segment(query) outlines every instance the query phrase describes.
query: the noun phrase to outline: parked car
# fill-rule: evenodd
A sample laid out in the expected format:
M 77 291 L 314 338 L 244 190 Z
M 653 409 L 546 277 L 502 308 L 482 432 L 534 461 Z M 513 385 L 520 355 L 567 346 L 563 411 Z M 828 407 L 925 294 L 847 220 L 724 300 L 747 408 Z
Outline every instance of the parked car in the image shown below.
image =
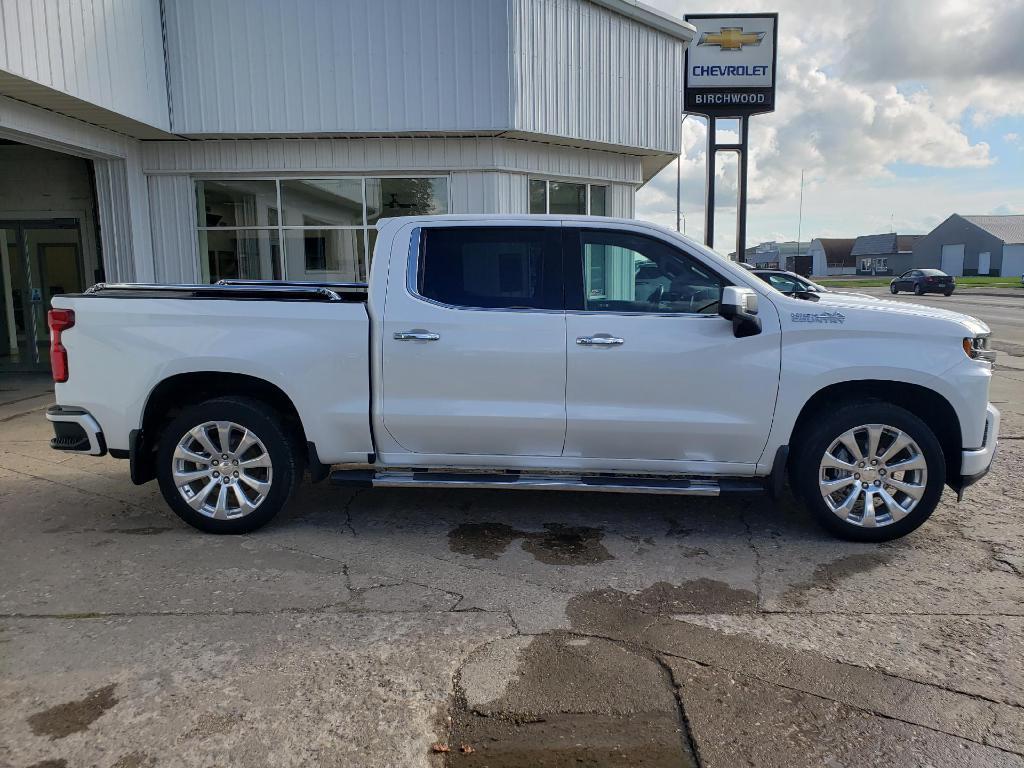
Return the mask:
M 810 293 L 830 293 L 829 289 L 795 273 L 783 270 L 761 269 L 754 269 L 753 273 L 767 282 L 781 292 L 785 294 Z
M 890 284 L 890 290 L 892 294 L 898 294 L 901 290 L 910 291 L 920 296 L 926 293 L 941 293 L 948 297 L 955 291 L 955 278 L 940 270 L 932 269 L 912 269 L 893 279 Z
M 186 523 L 214 533 L 241 533 L 261 527 L 283 508 L 303 475 L 358 487 L 531 489 L 709 496 L 738 492 L 780 493 L 787 478 L 810 512 L 838 537 L 879 542 L 907 534 L 931 516 L 946 484 L 960 493 L 988 471 L 998 442 L 999 412 L 988 402 L 992 355 L 984 322 L 952 312 L 824 293 L 814 302 L 777 292 L 750 272 L 675 232 L 639 221 L 594 217 L 430 216 L 387 219 L 379 224 L 368 284 L 236 281 L 223 285 L 99 285 L 80 295 L 56 296 L 49 317 L 57 405 L 48 410 L 57 450 L 127 459 L 134 483 L 156 479 L 168 504 Z M 663 278 L 653 290 L 637 290 L 638 274 L 650 282 L 654 263 Z

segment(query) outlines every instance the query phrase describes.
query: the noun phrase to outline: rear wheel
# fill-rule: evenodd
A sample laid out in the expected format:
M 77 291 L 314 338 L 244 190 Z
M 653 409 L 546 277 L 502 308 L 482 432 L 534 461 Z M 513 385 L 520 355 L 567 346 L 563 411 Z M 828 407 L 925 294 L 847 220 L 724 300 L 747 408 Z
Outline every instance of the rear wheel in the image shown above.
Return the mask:
M 952 295 L 954 291 L 952 288 L 948 288 L 943 291 L 944 295 L 948 297 Z
M 918 282 L 914 287 L 914 291 L 915 295 L 920 296 L 924 294 L 923 286 Z
M 905 535 L 926 521 L 939 502 L 945 482 L 945 460 L 940 443 L 932 431 L 921 419 L 899 406 L 877 402 L 862 402 L 850 404 L 825 415 L 803 432 L 794 459 L 793 475 L 795 490 L 822 525 L 841 538 L 860 541 L 886 541 Z
M 165 428 L 159 441 L 157 475 L 162 494 L 174 512 L 193 527 L 211 533 L 234 534 L 252 531 L 267 523 L 286 505 L 302 472 L 295 442 L 276 414 L 260 401 L 247 398 L 221 397 L 188 407 Z

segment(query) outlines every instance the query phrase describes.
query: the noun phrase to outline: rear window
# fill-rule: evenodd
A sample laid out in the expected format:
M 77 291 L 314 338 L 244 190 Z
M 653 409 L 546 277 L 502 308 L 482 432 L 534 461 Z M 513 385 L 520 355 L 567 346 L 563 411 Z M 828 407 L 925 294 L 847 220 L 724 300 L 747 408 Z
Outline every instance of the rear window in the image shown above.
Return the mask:
M 540 309 L 562 309 L 562 266 L 558 227 L 465 227 L 437 228 L 429 227 L 422 230 L 417 279 L 417 292 L 422 296 L 448 305 L 467 308 Z
M 927 276 L 943 276 L 946 274 L 940 270 L 930 269 L 921 270 L 921 274 Z

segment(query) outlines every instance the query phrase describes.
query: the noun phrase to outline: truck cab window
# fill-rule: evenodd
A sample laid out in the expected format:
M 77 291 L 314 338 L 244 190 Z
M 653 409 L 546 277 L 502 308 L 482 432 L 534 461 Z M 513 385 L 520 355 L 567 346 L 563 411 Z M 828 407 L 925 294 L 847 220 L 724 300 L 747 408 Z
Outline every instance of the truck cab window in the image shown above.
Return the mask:
M 469 308 L 540 309 L 562 309 L 562 271 L 558 229 L 537 227 L 437 228 L 427 227 L 422 230 L 417 277 L 417 291 L 422 297 L 453 306 Z
M 591 311 L 658 313 L 688 313 L 713 314 L 717 312 L 723 284 L 722 279 L 709 269 L 669 244 L 656 239 L 630 233 L 605 230 L 585 230 L 579 232 L 578 257 L 582 272 L 582 284 L 575 308 Z

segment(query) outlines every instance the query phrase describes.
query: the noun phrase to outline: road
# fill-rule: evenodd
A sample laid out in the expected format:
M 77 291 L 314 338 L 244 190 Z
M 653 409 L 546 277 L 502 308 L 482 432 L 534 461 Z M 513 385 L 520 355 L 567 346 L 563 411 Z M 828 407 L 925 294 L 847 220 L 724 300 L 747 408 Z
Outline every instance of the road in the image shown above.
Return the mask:
M 993 334 L 993 345 L 996 349 L 1024 359 L 1024 291 L 1008 289 L 995 295 L 972 293 L 970 289 L 955 293 L 950 297 L 934 294 L 918 297 L 911 294 L 899 294 L 893 297 L 887 288 L 862 288 L 858 292 L 902 302 L 922 304 L 964 313 L 980 319 L 989 325 Z M 988 289 L 994 294 L 996 290 Z

